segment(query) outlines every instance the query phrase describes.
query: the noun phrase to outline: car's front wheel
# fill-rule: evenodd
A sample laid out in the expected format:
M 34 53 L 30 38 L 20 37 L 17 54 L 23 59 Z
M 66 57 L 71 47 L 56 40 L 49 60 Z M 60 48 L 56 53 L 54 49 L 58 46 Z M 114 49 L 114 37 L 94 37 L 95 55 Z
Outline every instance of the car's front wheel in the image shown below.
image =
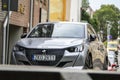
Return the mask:
M 109 65 L 107 64 L 109 64 L 107 55 L 105 59 L 104 58 L 103 70 L 107 70 Z
M 84 68 L 85 69 L 93 69 L 93 66 L 92 57 L 90 53 L 88 53 L 86 57 Z

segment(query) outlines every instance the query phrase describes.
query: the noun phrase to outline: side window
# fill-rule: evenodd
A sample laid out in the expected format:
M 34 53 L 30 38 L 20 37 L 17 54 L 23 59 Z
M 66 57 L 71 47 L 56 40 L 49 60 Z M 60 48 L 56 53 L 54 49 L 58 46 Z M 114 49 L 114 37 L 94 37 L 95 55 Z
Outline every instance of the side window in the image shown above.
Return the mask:
M 88 26 L 87 28 L 87 32 L 88 40 L 90 37 L 90 30 Z
M 94 39 L 98 41 L 98 37 L 96 33 L 90 24 L 88 24 L 87 27 L 88 36 L 90 39 L 90 36 L 95 36 L 96 38 L 97 39 Z

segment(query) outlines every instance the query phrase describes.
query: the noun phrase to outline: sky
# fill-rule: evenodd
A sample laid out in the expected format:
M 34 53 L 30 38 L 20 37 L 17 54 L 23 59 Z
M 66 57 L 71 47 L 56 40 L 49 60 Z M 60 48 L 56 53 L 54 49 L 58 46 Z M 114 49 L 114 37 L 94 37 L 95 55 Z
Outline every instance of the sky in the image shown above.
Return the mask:
M 94 11 L 101 8 L 99 7 L 103 4 L 113 4 L 120 9 L 120 0 L 89 0 L 90 5 Z

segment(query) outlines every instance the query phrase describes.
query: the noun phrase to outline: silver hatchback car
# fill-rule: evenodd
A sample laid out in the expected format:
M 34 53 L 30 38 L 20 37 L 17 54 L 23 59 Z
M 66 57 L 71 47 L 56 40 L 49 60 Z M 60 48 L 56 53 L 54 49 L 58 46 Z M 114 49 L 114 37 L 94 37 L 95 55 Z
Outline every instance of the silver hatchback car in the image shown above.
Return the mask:
M 11 64 L 24 65 L 32 65 L 45 66 L 64 67 L 75 67 L 82 66 L 82 69 L 95 69 L 96 67 L 103 70 L 106 70 L 108 66 L 108 58 L 107 51 L 105 47 L 98 37 L 96 33 L 90 24 L 81 22 L 48 22 L 44 23 L 40 23 L 35 27 L 27 34 L 21 36 L 22 39 L 17 42 L 14 47 L 12 52 L 11 63 Z

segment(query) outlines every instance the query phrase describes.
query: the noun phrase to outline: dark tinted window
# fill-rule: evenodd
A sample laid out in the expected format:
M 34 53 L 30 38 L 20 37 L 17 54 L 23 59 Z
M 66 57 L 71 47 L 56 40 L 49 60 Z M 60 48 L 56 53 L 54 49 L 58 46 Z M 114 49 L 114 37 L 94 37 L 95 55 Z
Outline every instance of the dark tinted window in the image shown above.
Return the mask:
M 30 38 L 34 38 L 47 37 L 51 37 L 52 36 L 53 28 L 54 25 L 52 24 L 39 24 L 41 25 L 36 25 L 38 26 L 34 28 L 28 37 Z

